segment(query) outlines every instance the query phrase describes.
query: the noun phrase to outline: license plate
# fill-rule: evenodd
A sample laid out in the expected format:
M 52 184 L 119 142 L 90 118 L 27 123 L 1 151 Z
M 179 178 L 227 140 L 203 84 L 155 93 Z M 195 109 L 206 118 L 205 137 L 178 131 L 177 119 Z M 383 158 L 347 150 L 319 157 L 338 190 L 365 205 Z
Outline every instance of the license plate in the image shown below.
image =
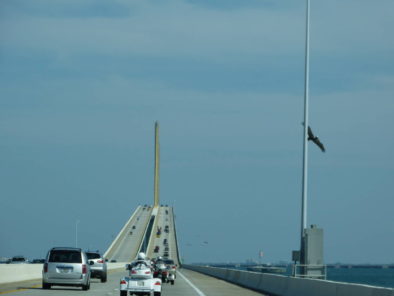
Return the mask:
M 136 283 L 138 284 L 136 285 L 140 286 L 144 286 L 144 282 L 142 281 L 140 281 Z
M 60 272 L 63 273 L 70 273 L 71 271 L 71 269 L 67 268 L 65 269 L 60 269 Z

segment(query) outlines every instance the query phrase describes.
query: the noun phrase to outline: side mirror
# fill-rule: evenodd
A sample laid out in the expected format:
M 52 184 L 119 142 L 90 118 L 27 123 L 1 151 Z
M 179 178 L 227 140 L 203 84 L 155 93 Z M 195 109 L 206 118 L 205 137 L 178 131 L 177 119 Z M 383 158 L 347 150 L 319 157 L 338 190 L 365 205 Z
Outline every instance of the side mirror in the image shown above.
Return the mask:
M 89 261 L 89 265 L 94 265 L 94 261 Z
M 126 270 L 130 270 L 131 269 L 131 265 L 130 264 L 126 264 L 125 266 Z

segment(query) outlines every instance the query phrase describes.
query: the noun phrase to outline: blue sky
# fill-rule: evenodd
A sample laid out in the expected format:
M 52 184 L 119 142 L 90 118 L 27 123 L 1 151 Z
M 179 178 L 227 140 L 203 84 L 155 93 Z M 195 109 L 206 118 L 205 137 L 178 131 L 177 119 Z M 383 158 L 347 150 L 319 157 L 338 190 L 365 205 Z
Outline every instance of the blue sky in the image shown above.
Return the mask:
M 0 256 L 23 254 L 31 258 L 41 257 L 54 245 L 75 245 L 75 221 L 79 218 L 79 241 L 82 247 L 105 250 L 137 206 L 153 201 L 153 132 L 155 119 L 161 123 L 161 198 L 164 204 L 175 205 L 181 252 L 186 261 L 240 261 L 257 258 L 258 250 L 264 250 L 264 262 L 291 261 L 291 251 L 299 247 L 301 185 L 305 1 L 180 1 L 137 1 L 5 0 L 0 3 L 0 128 L 1 231 Z M 312 0 L 311 7 L 310 125 L 328 149 L 325 155 L 310 143 L 308 223 L 325 228 L 325 262 L 376 263 L 394 262 L 393 182 L 394 178 L 394 49 L 392 1 L 330 1 Z

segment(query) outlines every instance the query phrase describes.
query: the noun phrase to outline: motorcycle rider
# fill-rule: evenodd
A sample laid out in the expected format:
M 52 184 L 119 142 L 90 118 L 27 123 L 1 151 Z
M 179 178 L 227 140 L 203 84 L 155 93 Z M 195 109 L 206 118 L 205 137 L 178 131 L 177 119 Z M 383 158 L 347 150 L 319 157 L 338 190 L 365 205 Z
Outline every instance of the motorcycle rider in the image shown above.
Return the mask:
M 142 252 L 140 252 L 135 260 L 131 262 L 131 268 L 135 267 L 139 265 L 144 265 L 149 268 L 152 269 L 151 261 L 146 258 L 146 254 Z

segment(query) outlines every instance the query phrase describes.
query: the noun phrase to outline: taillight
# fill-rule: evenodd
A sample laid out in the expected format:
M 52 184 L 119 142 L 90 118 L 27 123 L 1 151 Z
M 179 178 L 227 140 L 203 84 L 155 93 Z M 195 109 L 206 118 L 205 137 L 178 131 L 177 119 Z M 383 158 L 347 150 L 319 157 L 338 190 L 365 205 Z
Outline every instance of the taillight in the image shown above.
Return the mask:
M 158 281 L 154 284 L 157 285 L 161 285 L 161 283 L 162 282 Z
M 132 270 L 131 272 L 132 274 L 136 274 L 138 273 L 134 270 Z
M 86 264 L 83 264 L 82 267 L 82 274 L 87 274 L 87 268 Z
M 152 272 L 148 271 L 146 272 L 144 273 L 146 274 L 150 274 Z
M 176 269 L 175 265 L 174 267 L 173 265 L 172 269 Z
M 43 269 L 44 273 L 48 272 L 48 263 L 44 263 Z
M 97 261 L 97 263 L 104 263 L 104 261 L 100 259 L 100 260 Z
M 120 282 L 121 286 L 122 284 L 126 284 L 128 283 L 124 280 L 121 280 Z

